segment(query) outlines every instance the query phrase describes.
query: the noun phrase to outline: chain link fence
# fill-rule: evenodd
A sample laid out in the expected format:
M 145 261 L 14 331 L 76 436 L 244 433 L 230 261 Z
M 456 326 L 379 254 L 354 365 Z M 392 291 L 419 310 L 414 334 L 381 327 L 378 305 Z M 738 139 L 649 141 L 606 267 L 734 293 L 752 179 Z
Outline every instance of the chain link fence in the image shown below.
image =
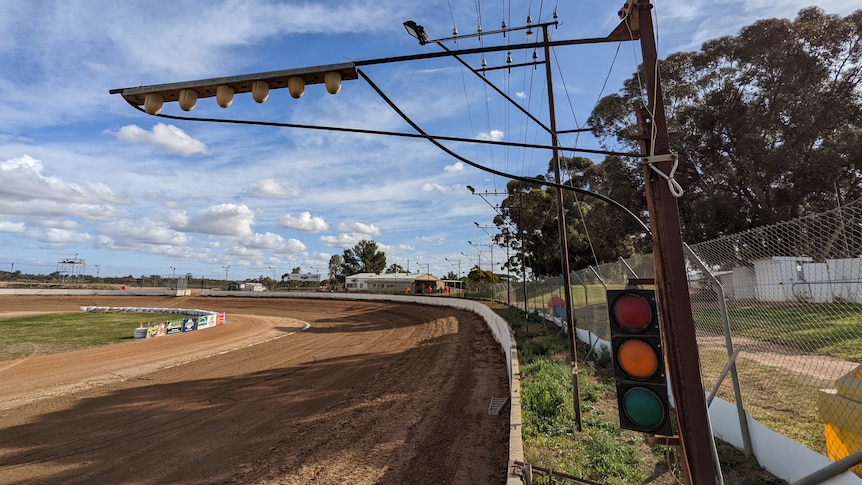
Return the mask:
M 686 248 L 690 298 L 697 333 L 705 391 L 717 390 L 716 396 L 742 407 L 763 425 L 835 460 L 862 448 L 862 371 L 856 371 L 862 360 L 862 200 L 832 211 L 728 236 Z M 629 277 L 654 278 L 653 257 L 640 256 L 571 273 L 573 309 L 578 329 L 586 329 L 599 338 L 610 340 L 605 290 L 624 287 Z M 516 287 L 502 284 L 481 289 L 480 296 L 508 302 L 514 306 L 563 317 L 563 278 L 546 278 Z M 727 379 L 719 381 L 720 374 L 736 351 L 735 366 Z

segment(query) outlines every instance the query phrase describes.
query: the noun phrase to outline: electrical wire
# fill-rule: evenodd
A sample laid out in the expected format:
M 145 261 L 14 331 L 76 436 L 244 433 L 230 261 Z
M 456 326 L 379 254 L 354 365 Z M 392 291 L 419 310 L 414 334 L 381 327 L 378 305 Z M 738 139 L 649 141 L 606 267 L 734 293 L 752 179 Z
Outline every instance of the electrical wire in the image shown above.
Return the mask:
M 381 89 L 361 70 L 357 68 L 357 72 L 388 105 L 424 138 L 451 156 L 470 166 L 491 174 L 523 182 L 557 188 L 571 191 L 599 199 L 608 203 L 618 208 L 638 222 L 646 233 L 650 234 L 649 226 L 627 208 L 618 202 L 606 196 L 570 185 L 560 184 L 546 180 L 509 174 L 495 169 L 481 165 L 458 154 L 442 144 L 434 137 L 428 134 L 385 95 Z
M 595 263 L 598 265 L 599 263 L 594 244 L 591 238 L 590 232 L 580 202 L 575 193 L 575 199 L 582 226 Z M 618 42 L 615 54 L 593 109 L 598 105 L 611 74 L 616 60 L 617 55 L 622 44 Z M 583 126 L 578 123 L 572 100 L 566 85 L 564 75 L 560 77 L 573 118 L 575 124 L 579 129 Z M 558 72 L 562 72 L 560 63 L 556 53 L 556 49 L 552 49 L 551 51 L 558 69 Z M 581 132 L 577 132 L 572 146 L 577 147 Z
M 161 113 L 152 116 L 169 119 L 190 121 L 265 126 L 288 128 L 311 129 L 325 131 L 342 132 L 363 134 L 392 136 L 410 138 L 426 138 L 426 136 L 414 133 L 394 132 L 389 131 L 319 125 L 312 125 L 254 120 L 232 119 L 214 118 L 170 115 Z M 534 144 L 523 144 L 512 142 L 472 139 L 439 135 L 435 135 L 434 138 L 446 141 L 527 148 L 553 150 L 554 146 Z M 603 150 L 581 149 L 572 150 L 564 147 L 557 148 L 567 152 L 576 152 L 611 155 L 628 156 L 640 156 L 632 153 L 607 151 Z M 135 109 L 148 115 L 145 110 L 130 100 L 123 98 Z

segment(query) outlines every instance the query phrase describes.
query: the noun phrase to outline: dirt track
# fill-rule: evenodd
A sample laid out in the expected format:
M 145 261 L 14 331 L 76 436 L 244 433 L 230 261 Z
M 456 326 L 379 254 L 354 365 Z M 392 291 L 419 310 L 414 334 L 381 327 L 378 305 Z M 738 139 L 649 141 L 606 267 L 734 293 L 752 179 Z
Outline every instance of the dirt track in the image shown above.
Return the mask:
M 487 410 L 491 398 L 508 396 L 504 358 L 482 320 L 473 314 L 444 308 L 386 303 L 225 298 L 26 297 L 0 297 L 0 313 L 27 311 L 77 311 L 80 305 L 148 306 L 194 308 L 228 312 L 228 325 L 197 332 L 129 342 L 91 350 L 0 362 L 0 483 L 100 483 L 413 484 L 493 484 L 505 482 L 508 445 L 508 412 L 489 417 Z M 312 326 L 301 332 L 302 320 Z

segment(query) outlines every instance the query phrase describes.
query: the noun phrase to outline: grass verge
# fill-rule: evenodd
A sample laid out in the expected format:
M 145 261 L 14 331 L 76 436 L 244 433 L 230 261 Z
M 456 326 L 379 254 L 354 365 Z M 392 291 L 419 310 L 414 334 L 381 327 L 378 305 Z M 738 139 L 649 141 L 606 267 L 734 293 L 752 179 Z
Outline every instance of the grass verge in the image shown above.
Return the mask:
M 0 319 L 0 361 L 36 355 L 45 355 L 92 347 L 107 345 L 133 339 L 134 329 L 140 325 L 149 322 L 181 319 L 184 315 L 176 314 L 140 313 L 60 313 L 3 319 Z

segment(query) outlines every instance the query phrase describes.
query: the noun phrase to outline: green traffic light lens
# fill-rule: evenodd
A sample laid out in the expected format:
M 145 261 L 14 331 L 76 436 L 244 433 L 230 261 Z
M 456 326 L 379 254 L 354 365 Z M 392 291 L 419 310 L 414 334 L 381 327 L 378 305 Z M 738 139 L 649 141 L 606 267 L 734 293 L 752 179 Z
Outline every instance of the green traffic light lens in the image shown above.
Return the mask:
M 626 391 L 622 400 L 624 409 L 622 410 L 632 423 L 648 430 L 657 429 L 663 424 L 666 418 L 663 402 L 654 392 L 648 389 L 640 387 L 636 387 Z

